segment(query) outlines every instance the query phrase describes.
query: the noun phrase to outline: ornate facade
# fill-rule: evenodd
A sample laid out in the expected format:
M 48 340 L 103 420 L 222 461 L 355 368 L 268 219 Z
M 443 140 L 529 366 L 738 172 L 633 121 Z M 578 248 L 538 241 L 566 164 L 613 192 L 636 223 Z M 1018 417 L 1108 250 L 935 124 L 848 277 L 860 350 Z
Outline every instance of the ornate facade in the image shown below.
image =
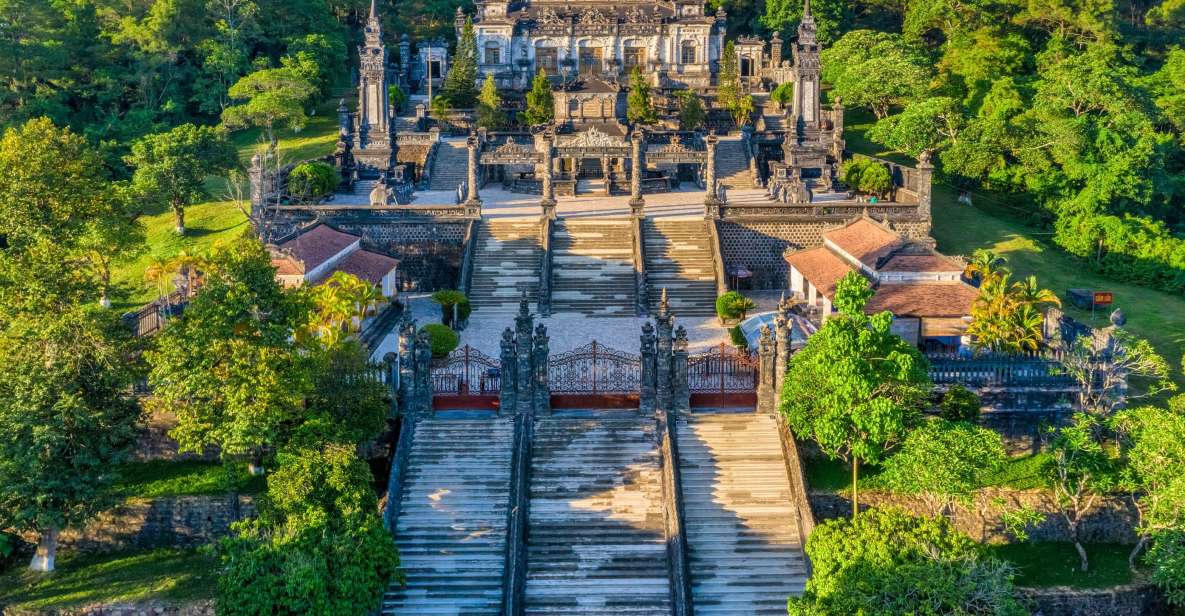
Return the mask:
M 623 78 L 637 65 L 657 83 L 683 84 L 689 87 L 705 88 L 711 85 L 724 43 L 726 19 L 723 10 L 714 15 L 705 14 L 703 4 L 697 0 L 676 0 L 669 2 L 634 0 L 612 3 L 599 0 L 568 2 L 556 0 L 477 0 L 474 20 L 480 69 L 483 74 L 493 74 L 504 87 L 527 88 L 531 77 L 540 69 L 557 76 L 581 73 L 612 79 Z M 458 13 L 458 35 L 465 17 Z
M 364 30 L 364 44 L 359 47 L 358 111 L 353 124 L 353 158 L 360 176 L 385 176 L 393 169 L 395 158 L 395 137 L 388 101 L 388 80 L 387 76 L 388 54 L 384 43 L 381 22 L 378 17 L 375 0 L 372 0 L 367 24 Z

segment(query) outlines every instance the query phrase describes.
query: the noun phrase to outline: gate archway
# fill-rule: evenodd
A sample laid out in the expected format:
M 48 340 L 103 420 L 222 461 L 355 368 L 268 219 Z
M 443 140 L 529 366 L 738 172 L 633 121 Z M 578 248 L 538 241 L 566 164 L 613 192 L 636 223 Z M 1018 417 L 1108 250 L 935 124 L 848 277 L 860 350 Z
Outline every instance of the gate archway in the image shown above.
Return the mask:
M 555 355 L 549 361 L 548 376 L 552 408 L 639 408 L 641 369 L 641 359 L 639 355 L 604 346 L 594 341 L 587 345 Z
M 434 364 L 431 371 L 433 392 L 433 407 L 437 409 L 496 409 L 498 405 L 501 373 L 501 363 L 498 359 L 485 354 L 467 344 Z
M 756 390 L 758 379 L 758 359 L 726 343 L 722 343 L 705 351 L 688 356 L 688 380 L 692 407 L 754 407 L 757 401 Z

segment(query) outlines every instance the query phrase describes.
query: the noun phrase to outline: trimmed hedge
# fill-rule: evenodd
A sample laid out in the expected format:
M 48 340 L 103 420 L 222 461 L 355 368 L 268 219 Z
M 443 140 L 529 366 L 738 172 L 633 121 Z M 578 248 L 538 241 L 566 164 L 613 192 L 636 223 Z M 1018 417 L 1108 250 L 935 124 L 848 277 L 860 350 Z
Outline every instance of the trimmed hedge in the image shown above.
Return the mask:
M 731 291 L 719 296 L 716 301 L 716 311 L 718 316 L 722 319 L 729 319 L 744 318 L 745 314 L 756 306 L 752 300 L 735 291 Z
M 288 178 L 288 193 L 294 197 L 301 199 L 313 199 L 322 197 L 331 193 L 336 187 L 338 183 L 338 173 L 334 167 L 322 162 L 307 162 L 296 165 L 291 171 Z
M 423 326 L 422 330 L 428 333 L 430 340 L 430 345 L 432 356 L 437 358 L 444 357 L 456 349 L 459 343 L 459 335 L 449 327 L 445 325 L 433 323 Z

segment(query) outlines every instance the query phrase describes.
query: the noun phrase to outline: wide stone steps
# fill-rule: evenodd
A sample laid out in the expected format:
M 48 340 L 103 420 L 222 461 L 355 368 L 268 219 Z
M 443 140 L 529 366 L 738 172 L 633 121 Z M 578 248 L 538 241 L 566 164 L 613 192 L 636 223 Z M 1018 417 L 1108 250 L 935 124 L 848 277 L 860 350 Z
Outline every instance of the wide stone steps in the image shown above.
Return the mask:
M 717 147 L 717 160 L 716 167 L 718 183 L 730 189 L 746 189 L 756 187 L 749 166 L 749 156 L 744 143 L 739 137 L 721 138 Z
M 594 221 L 560 220 L 556 224 L 552 232 L 551 293 L 552 312 L 576 312 L 591 316 L 636 316 L 635 276 L 633 261 L 632 223 L 627 219 L 598 219 Z
M 670 604 L 663 503 L 654 420 L 636 416 L 587 418 L 554 416 L 537 421 L 532 456 L 525 614 L 670 614 Z
M 685 530 L 687 538 L 694 608 L 696 615 L 729 614 L 785 614 L 787 597 L 804 591 L 806 569 L 798 528 L 798 514 L 793 504 L 775 419 L 767 415 L 752 413 L 697 414 L 679 422 L 677 432 Z
M 525 293 L 532 304 L 537 303 L 542 252 L 539 223 L 532 221 L 497 221 L 483 220 L 477 234 L 469 296 L 473 310 L 485 313 L 513 313 L 517 311 L 520 298 Z
M 646 264 L 647 298 L 651 312 L 657 310 L 664 288 L 667 293 L 669 306 L 676 316 L 709 316 L 715 314 L 716 281 L 709 236 L 702 220 L 657 220 L 646 220 L 643 224 L 644 248 Z
M 456 420 L 446 419 L 425 419 L 417 423 L 394 531 L 406 585 L 389 589 L 382 606 L 383 615 L 495 615 L 501 613 L 513 429 L 510 421 L 503 419 Z
M 466 143 L 463 139 L 456 141 L 443 141 L 438 144 L 429 182 L 429 190 L 454 190 L 466 180 L 468 165 L 468 152 Z

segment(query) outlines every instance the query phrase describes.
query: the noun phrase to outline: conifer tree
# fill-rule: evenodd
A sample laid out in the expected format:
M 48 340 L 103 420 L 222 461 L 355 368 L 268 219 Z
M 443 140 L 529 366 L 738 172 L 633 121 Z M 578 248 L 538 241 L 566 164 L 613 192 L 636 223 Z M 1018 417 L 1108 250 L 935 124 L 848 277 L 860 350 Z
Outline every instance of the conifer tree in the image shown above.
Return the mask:
M 478 126 L 493 130 L 504 128 L 506 121 L 506 115 L 502 109 L 503 102 L 492 74 L 487 74 L 478 98 L 477 109 L 477 122 Z
M 550 83 L 545 71 L 541 68 L 533 80 L 532 89 L 526 96 L 527 106 L 523 116 L 523 121 L 529 125 L 534 125 L 547 123 L 554 118 L 554 101 Z
M 706 120 L 706 112 L 699 96 L 690 90 L 683 90 L 678 94 L 679 102 L 679 121 L 681 130 L 696 130 L 702 127 Z
M 740 78 L 737 52 L 733 41 L 728 41 L 725 46 L 721 60 L 718 76 L 717 102 L 721 108 L 732 110 L 741 96 Z
M 451 67 L 446 77 L 443 87 L 444 94 L 454 107 L 468 108 L 474 103 L 477 92 L 476 88 L 477 72 L 477 48 L 475 34 L 471 17 L 467 18 L 458 41 L 456 53 Z
M 657 113 L 653 107 L 650 95 L 650 87 L 638 66 L 634 66 L 630 75 L 629 93 L 627 99 L 627 119 L 633 124 L 651 124 L 657 121 Z

